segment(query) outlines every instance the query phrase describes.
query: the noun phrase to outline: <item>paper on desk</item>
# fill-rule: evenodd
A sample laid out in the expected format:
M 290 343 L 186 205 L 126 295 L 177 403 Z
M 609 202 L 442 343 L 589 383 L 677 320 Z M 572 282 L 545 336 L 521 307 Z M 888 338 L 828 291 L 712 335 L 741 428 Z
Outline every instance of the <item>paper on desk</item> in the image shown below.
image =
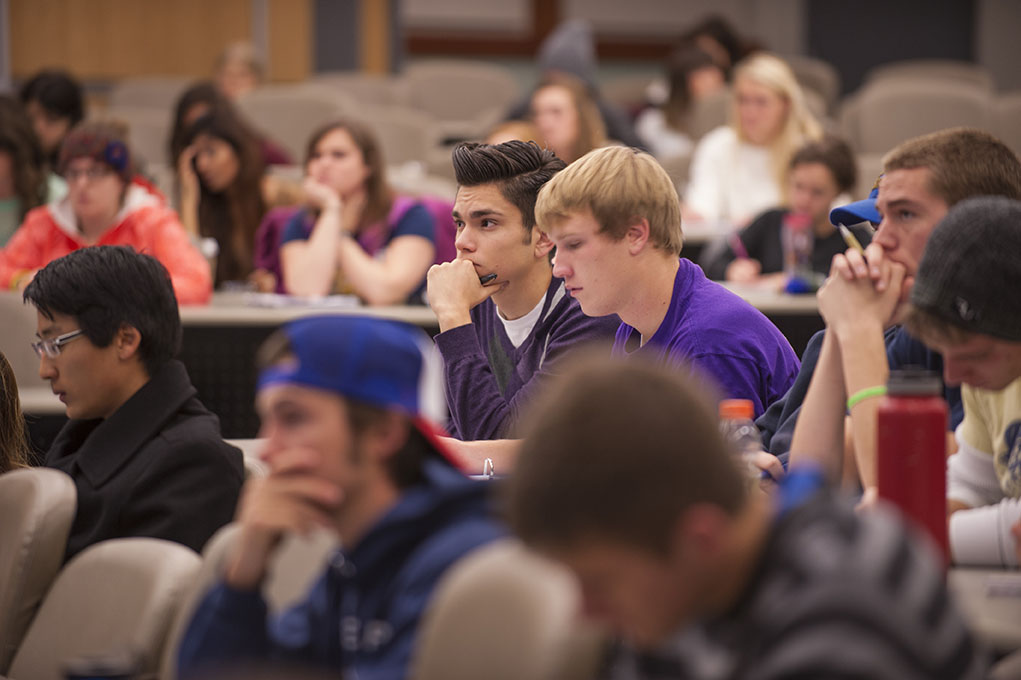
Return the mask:
M 304 297 L 267 293 L 253 293 L 244 294 L 243 303 L 248 306 L 274 308 L 292 307 L 315 308 L 355 308 L 361 306 L 361 302 L 357 296 L 351 295 L 339 295 Z

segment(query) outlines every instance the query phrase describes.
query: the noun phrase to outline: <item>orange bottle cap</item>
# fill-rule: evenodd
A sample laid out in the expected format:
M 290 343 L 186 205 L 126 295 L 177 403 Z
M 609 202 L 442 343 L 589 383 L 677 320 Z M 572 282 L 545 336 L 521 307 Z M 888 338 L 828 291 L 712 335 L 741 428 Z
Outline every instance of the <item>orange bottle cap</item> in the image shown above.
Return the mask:
M 719 404 L 719 417 L 722 419 L 734 420 L 743 419 L 751 420 L 754 416 L 754 406 L 752 400 L 742 399 L 724 399 Z

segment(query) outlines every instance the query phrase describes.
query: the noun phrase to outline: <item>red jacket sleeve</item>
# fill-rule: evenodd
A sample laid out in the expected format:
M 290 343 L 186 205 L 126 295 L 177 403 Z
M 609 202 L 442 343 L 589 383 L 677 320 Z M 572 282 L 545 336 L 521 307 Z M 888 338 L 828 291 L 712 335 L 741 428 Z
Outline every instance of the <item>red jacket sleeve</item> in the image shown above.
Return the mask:
M 170 275 L 178 302 L 182 305 L 197 304 L 208 304 L 212 294 L 212 277 L 210 265 L 197 248 L 192 244 L 174 212 L 165 208 L 151 207 L 151 215 L 147 217 L 151 254 L 159 260 L 167 269 Z

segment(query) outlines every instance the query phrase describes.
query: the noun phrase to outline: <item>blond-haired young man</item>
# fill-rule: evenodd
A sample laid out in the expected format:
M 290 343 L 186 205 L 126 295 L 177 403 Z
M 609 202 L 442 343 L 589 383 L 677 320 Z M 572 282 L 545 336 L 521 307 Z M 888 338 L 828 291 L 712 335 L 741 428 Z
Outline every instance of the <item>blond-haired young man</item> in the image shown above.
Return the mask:
M 590 152 L 552 178 L 541 190 L 536 207 L 537 222 L 556 244 L 553 275 L 564 279 L 568 292 L 578 300 L 584 313 L 591 316 L 618 315 L 621 319 L 612 352 L 616 356 L 644 355 L 672 364 L 691 366 L 699 377 L 715 384 L 725 397 L 751 399 L 757 415 L 788 390 L 799 369 L 799 361 L 787 340 L 772 323 L 745 301 L 705 277 L 697 265 L 679 257 L 683 242 L 679 201 L 671 179 L 651 155 L 628 147 L 606 147 Z

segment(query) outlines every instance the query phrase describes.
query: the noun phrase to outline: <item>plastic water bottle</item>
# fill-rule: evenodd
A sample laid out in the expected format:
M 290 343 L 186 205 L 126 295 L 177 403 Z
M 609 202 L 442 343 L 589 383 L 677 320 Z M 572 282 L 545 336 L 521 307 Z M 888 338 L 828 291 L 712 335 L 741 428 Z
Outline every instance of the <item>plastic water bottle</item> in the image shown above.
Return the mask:
M 905 369 L 891 372 L 887 386 L 887 395 L 880 401 L 877 425 L 878 433 L 877 468 L 878 496 L 898 506 L 903 513 L 931 536 L 949 564 L 949 551 L 946 515 L 946 458 L 947 406 L 942 395 L 943 387 L 939 374 L 921 369 Z
M 735 462 L 748 479 L 758 481 L 761 476 L 761 472 L 754 462 L 755 455 L 762 450 L 761 435 L 753 421 L 754 406 L 752 401 L 745 399 L 727 399 L 721 401 L 719 405 L 720 429 L 724 439 L 735 457 Z
M 790 293 L 805 293 L 814 292 L 818 287 L 818 278 L 812 267 L 812 255 L 814 247 L 814 236 L 810 215 L 798 213 L 789 213 L 783 216 L 781 238 L 784 256 L 784 271 L 787 277 L 786 291 Z

